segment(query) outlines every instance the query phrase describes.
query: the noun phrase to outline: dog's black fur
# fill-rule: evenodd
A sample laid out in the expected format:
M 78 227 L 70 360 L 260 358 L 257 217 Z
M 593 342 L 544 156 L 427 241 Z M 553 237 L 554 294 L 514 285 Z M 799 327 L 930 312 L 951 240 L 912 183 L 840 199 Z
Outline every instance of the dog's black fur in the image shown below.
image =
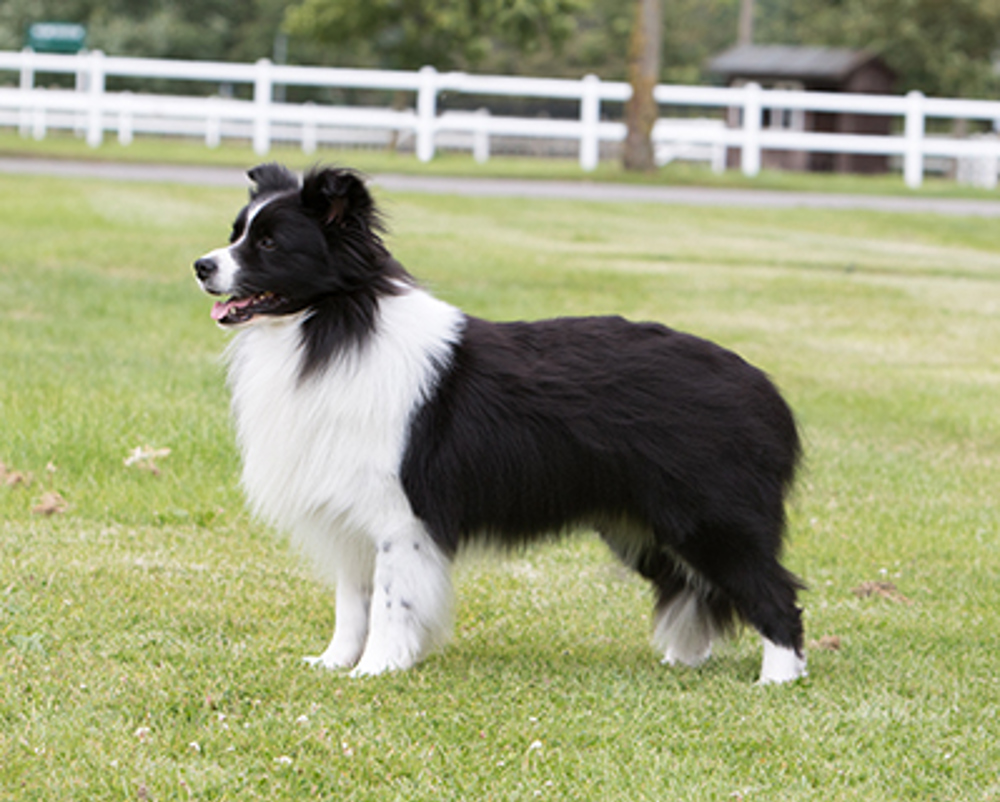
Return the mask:
M 793 416 L 766 376 L 736 355 L 706 341 L 652 323 L 636 324 L 614 317 L 497 324 L 471 318 L 435 396 L 416 415 L 402 467 L 403 482 L 414 509 L 448 554 L 480 536 L 505 544 L 520 543 L 574 524 L 595 525 L 616 553 L 656 586 L 660 608 L 690 583 L 691 568 L 706 581 L 706 594 L 717 629 L 725 630 L 736 612 L 777 644 L 801 649 L 801 627 L 794 594 L 800 584 L 777 563 L 785 523 L 783 499 L 792 482 L 800 448 Z

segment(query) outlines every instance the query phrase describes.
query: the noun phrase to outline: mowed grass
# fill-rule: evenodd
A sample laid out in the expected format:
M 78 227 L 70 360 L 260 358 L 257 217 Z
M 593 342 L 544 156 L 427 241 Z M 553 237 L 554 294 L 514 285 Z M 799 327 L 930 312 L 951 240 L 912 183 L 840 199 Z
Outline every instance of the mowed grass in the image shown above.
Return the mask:
M 458 610 L 453 643 L 412 672 L 360 681 L 307 669 L 299 658 L 322 650 L 334 626 L 332 598 L 279 539 L 245 514 L 219 356 L 225 342 L 191 276 L 191 260 L 223 242 L 241 192 L 0 176 L 0 458 L 7 470 L 0 492 L 0 798 L 13 800 L 508 799 L 679 800 L 1000 800 L 1000 522 L 996 491 L 1000 469 L 1000 230 L 992 221 L 865 212 L 773 211 L 384 195 L 395 254 L 441 296 L 477 314 L 505 319 L 610 312 L 660 321 L 718 340 L 767 370 L 784 390 L 801 421 L 808 455 L 791 507 L 787 563 L 804 578 L 811 675 L 790 687 L 756 687 L 761 648 L 753 632 L 726 643 L 700 671 L 664 668 L 648 644 L 651 596 L 591 534 L 501 560 L 466 563 L 458 570 Z M 170 451 L 150 470 L 123 462 L 139 446 Z M 882 591 L 861 597 L 854 591 L 876 581 Z
M 400 173 L 417 175 L 603 182 L 656 185 L 687 185 L 828 193 L 983 199 L 995 199 L 995 191 L 960 184 L 949 178 L 927 174 L 918 190 L 908 188 L 899 172 L 876 175 L 823 174 L 763 169 L 756 177 L 746 177 L 737 169 L 714 174 L 705 162 L 672 162 L 648 174 L 625 171 L 619 159 L 604 159 L 593 172 L 583 172 L 576 157 L 548 157 L 499 154 L 480 164 L 466 151 L 438 151 L 430 162 L 420 163 L 412 152 L 381 149 L 323 147 L 310 155 L 289 142 L 275 142 L 266 159 L 279 161 L 297 169 L 305 169 L 319 162 L 349 164 L 370 174 Z M 0 157 L 218 166 L 243 167 L 261 160 L 254 152 L 249 141 L 233 140 L 218 148 L 208 148 L 197 138 L 138 136 L 126 147 L 108 135 L 97 149 L 88 146 L 83 138 L 68 132 L 50 131 L 43 141 L 21 136 L 15 131 L 0 129 Z

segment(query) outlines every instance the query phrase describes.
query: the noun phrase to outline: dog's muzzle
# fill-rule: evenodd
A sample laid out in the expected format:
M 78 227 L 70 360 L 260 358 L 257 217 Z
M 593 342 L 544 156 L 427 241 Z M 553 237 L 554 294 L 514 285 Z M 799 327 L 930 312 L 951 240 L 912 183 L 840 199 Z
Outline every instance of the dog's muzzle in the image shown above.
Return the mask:
M 202 257 L 197 260 L 194 264 L 194 271 L 199 282 L 206 290 L 210 291 L 209 286 L 212 279 L 218 272 L 218 266 L 213 259 Z
M 201 286 L 206 292 L 216 295 L 231 294 L 235 292 L 235 278 L 239 267 L 228 248 L 222 248 L 211 252 L 195 261 L 194 266 L 195 274 Z

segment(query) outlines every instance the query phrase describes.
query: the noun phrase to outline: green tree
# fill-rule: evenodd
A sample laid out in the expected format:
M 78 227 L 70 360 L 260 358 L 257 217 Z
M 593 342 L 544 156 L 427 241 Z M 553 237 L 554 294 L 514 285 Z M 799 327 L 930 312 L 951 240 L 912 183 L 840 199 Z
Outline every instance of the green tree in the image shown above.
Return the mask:
M 994 55 L 1000 46 L 1000 0 L 759 0 L 758 41 L 867 48 L 880 54 L 899 77 L 898 90 L 918 89 L 930 95 L 964 97 L 993 96 L 999 89 L 993 66 Z
M 360 41 L 378 66 L 400 69 L 414 69 L 428 64 L 443 70 L 475 67 L 484 62 L 497 42 L 501 42 L 522 52 L 537 49 L 545 43 L 559 47 L 574 31 L 573 13 L 580 8 L 579 0 L 365 0 L 306 0 L 288 10 L 286 27 L 292 34 L 329 44 L 357 48 Z
M 57 20 L 82 23 L 88 28 L 88 47 L 114 55 L 224 60 L 252 60 L 271 55 L 274 40 L 291 0 L 256 0 L 235 4 L 227 0 L 6 0 L 0 4 L 0 48 L 19 49 L 23 44 L 25 31 L 32 22 Z

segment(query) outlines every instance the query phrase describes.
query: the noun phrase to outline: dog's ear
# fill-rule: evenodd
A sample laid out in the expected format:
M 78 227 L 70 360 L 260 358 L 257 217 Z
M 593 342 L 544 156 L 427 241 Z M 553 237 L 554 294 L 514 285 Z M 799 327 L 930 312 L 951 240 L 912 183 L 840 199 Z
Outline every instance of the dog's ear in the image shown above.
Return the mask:
M 363 178 L 353 170 L 336 168 L 314 169 L 304 179 L 301 194 L 303 206 L 314 214 L 325 226 L 336 225 L 344 226 L 349 219 L 363 223 L 366 228 L 379 228 L 378 217 L 373 200 L 365 185 Z
M 247 174 L 254 186 L 250 189 L 250 199 L 253 200 L 263 195 L 279 192 L 292 191 L 298 189 L 299 183 L 297 177 L 285 167 L 276 163 L 265 163 L 251 169 Z

